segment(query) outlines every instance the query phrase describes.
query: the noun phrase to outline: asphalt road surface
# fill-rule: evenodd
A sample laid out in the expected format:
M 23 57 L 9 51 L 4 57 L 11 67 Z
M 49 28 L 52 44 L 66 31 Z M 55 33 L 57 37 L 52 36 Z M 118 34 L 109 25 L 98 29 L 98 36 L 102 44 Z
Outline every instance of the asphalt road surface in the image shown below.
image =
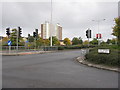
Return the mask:
M 2 80 L 3 88 L 118 88 L 118 73 L 116 72 L 104 70 L 102 70 L 86 66 L 79 63 L 75 60 L 75 58 L 81 55 L 81 50 L 75 50 L 73 51 L 58 52 L 52 53 L 40 54 L 34 55 L 16 56 L 3 56 L 3 78 L 2 76 L 3 82 Z

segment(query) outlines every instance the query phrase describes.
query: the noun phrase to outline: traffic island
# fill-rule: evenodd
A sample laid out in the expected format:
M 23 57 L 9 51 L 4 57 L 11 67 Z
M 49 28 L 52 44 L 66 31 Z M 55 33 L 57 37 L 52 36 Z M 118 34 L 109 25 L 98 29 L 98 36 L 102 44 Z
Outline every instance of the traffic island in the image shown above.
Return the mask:
M 87 66 L 96 68 L 106 70 L 118 72 L 120 72 L 120 69 L 117 67 L 111 67 L 113 66 L 109 67 L 111 66 L 107 66 L 100 64 L 95 64 L 85 60 L 85 57 L 77 57 L 77 59 L 76 60 L 80 63 L 84 65 L 88 65 Z

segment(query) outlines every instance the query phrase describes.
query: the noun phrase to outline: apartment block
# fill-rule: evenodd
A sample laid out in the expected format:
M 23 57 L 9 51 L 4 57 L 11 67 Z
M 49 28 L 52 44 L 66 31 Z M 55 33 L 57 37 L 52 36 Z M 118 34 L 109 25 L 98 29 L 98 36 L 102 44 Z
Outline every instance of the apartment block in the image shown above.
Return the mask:
M 62 40 L 62 28 L 59 23 L 55 25 L 55 26 L 47 21 L 43 24 L 41 24 L 41 37 L 44 39 L 50 39 L 48 38 L 52 36 L 50 35 L 55 36 L 59 39 L 57 40 Z

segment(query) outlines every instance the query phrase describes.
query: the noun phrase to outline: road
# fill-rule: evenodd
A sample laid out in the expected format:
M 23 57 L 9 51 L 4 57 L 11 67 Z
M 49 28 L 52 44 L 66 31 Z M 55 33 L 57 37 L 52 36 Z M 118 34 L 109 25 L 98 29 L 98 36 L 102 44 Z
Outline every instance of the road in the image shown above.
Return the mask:
M 15 56 L 3 56 L 3 88 L 117 88 L 118 86 L 118 73 L 116 72 L 104 70 L 102 70 L 86 66 L 79 63 L 75 60 L 75 58 L 81 55 L 81 50 L 75 50 L 73 51 L 68 51 L 42 54 L 33 55 Z

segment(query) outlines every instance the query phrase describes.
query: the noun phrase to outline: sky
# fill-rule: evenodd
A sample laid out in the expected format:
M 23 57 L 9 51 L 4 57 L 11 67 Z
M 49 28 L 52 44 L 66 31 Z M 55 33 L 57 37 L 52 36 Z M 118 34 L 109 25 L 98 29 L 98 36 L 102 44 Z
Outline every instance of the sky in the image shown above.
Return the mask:
M 102 40 L 106 41 L 109 37 L 109 39 L 115 38 L 115 37 L 111 35 L 112 31 L 112 26 L 113 28 L 115 24 L 114 22 L 114 18 L 118 17 L 118 0 L 111 0 L 107 1 L 93 0 L 88 1 L 88 0 L 65 0 L 51 0 L 53 1 L 52 8 L 53 6 L 53 11 L 52 15 L 53 19 L 52 18 L 53 24 L 61 23 L 60 24 L 63 28 L 63 39 L 67 37 L 71 39 L 74 37 L 80 37 L 84 40 L 87 40 L 86 35 L 86 31 L 89 27 L 92 31 L 92 38 L 89 40 L 91 40 L 95 37 L 98 32 L 98 24 L 96 21 L 100 21 L 99 26 L 99 33 L 103 34 L 102 35 Z M 41 23 L 43 23 L 46 21 L 50 21 L 51 17 L 51 4 L 50 0 L 38 0 L 40 1 L 34 0 L 29 0 L 31 1 L 26 0 L 20 2 L 13 0 L 10 2 L 7 0 L 5 0 L 0 3 L 0 12 L 1 10 L 0 18 L 1 22 L 0 23 L 0 27 L 2 27 L 0 31 L 0 36 L 6 36 L 6 30 L 4 30 L 8 27 L 12 28 L 10 29 L 17 28 L 18 26 L 22 27 L 23 34 L 22 35 L 22 36 L 27 37 L 28 33 L 32 35 L 32 33 L 36 30 L 34 29 L 39 29 L 39 34 L 41 31 Z M 103 19 L 106 19 L 104 22 Z M 95 21 L 91 21 L 94 20 L 96 20 Z

